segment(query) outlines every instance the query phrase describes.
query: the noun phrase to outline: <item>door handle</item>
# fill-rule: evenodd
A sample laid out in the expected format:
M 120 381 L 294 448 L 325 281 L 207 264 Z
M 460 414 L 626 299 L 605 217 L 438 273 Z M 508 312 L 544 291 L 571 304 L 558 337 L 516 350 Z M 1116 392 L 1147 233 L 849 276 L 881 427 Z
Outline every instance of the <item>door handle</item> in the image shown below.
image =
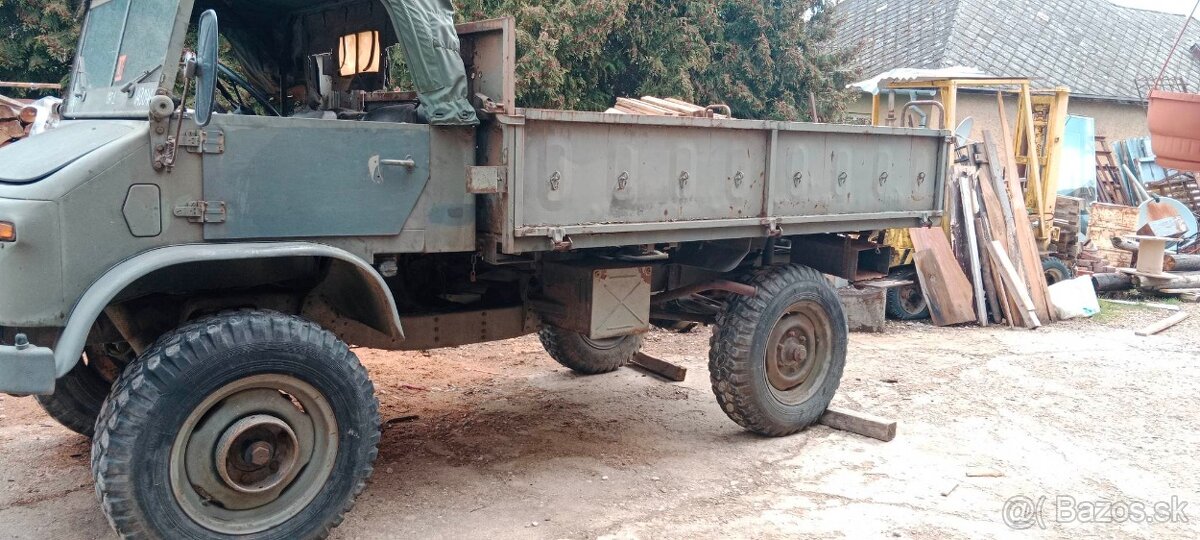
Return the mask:
M 404 167 L 410 169 L 414 169 L 416 166 L 416 162 L 410 157 L 405 159 L 380 159 L 379 161 L 380 165 Z

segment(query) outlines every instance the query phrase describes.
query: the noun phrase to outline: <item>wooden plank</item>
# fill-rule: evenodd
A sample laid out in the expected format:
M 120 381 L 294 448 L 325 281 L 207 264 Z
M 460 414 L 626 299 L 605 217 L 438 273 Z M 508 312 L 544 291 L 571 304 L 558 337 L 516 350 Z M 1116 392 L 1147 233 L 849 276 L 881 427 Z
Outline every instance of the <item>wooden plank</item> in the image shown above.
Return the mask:
M 980 180 L 977 185 L 982 206 L 982 216 L 985 224 L 983 248 L 982 253 L 986 253 L 986 245 L 995 240 L 1000 240 L 1007 246 L 1011 246 L 1015 241 L 1015 235 L 1007 225 L 1012 219 L 1011 211 L 996 194 L 993 173 L 1002 178 L 1002 172 L 996 173 L 997 167 L 990 164 L 996 152 L 990 131 L 985 133 L 985 139 L 990 140 L 985 145 L 985 152 L 989 157 L 989 167 L 980 170 Z M 1010 327 L 1024 324 L 1015 299 L 1004 284 L 1000 274 L 1000 269 L 990 257 L 985 257 L 989 271 L 992 275 L 996 293 L 1006 322 Z
M 681 382 L 685 380 L 687 372 L 687 368 L 674 364 L 670 363 L 639 351 L 629 363 L 630 366 L 636 367 L 674 382 Z
M 1139 336 L 1149 336 L 1157 334 L 1181 322 L 1189 317 L 1189 313 L 1185 311 L 1181 311 L 1169 317 L 1135 332 Z
M 985 257 L 984 264 L 981 265 L 981 270 L 984 288 L 989 308 L 995 318 L 995 322 L 999 323 L 1002 319 L 1006 319 L 1001 307 L 1002 301 L 1000 290 L 997 285 L 997 282 L 1000 278 L 993 273 L 994 265 L 991 264 L 989 258 Z M 982 217 L 975 219 L 976 223 L 977 246 L 981 247 L 987 243 L 988 233 Z M 1009 325 L 1012 326 L 1011 320 Z
M 895 438 L 897 427 L 896 421 L 882 418 L 873 415 L 834 408 L 828 408 L 819 421 L 819 423 L 833 429 L 849 432 L 887 442 Z
M 976 214 L 975 204 L 970 179 L 965 176 L 959 178 L 960 194 L 962 199 L 963 221 L 965 229 L 965 243 L 967 247 L 974 295 L 977 320 L 981 326 L 988 327 L 988 319 L 982 273 L 982 265 L 980 264 L 978 239 L 975 228 Z
M 941 229 L 914 228 L 909 230 L 914 246 L 914 261 L 923 293 L 929 306 L 933 323 L 938 326 L 945 326 L 975 321 L 972 287 L 956 260 L 950 248 L 949 242 Z
M 1007 196 L 1002 197 L 998 194 L 1007 194 L 1008 190 L 1004 182 L 1007 160 L 1001 156 L 1000 150 L 991 131 L 984 130 L 983 134 L 985 139 L 984 148 L 989 162 L 988 175 L 991 182 L 983 191 L 986 206 L 999 209 L 1003 217 L 1004 236 L 999 235 L 997 230 L 993 232 L 993 240 L 1002 240 L 1008 251 L 1013 252 L 1017 248 L 1016 237 L 1016 226 L 1011 201 Z M 1017 268 L 1023 280 L 1024 279 L 1023 268 Z M 995 216 L 994 209 L 989 211 L 989 216 Z M 997 220 L 997 226 L 1001 223 Z
M 1014 260 L 1024 267 L 1023 274 L 1029 295 L 1033 301 L 1039 321 L 1054 322 L 1055 316 L 1048 299 L 1048 286 L 1041 265 L 1040 253 L 1033 236 L 1033 232 L 1018 173 L 1015 154 L 1008 146 L 1012 138 L 1004 108 L 1002 95 L 998 93 L 997 97 L 1000 109 L 1001 141 L 1001 156 L 1005 161 L 1005 175 L 1014 218 L 1017 247 Z M 1033 162 L 1028 168 L 1033 171 L 1037 171 L 1037 163 Z
M 1015 291 L 1020 306 L 1025 312 L 1025 328 L 1035 328 L 1041 326 L 1036 309 L 1025 287 L 999 241 L 994 241 L 988 247 L 989 255 L 1001 267 L 1003 280 L 1010 291 Z

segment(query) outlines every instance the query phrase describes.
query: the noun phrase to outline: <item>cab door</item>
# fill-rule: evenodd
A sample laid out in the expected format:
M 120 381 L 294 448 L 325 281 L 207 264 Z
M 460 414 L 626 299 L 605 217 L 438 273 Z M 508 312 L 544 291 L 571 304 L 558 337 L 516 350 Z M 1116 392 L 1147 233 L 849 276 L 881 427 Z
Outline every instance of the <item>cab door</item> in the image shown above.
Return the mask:
M 205 240 L 234 240 L 398 235 L 430 180 L 430 129 L 428 125 L 216 114 L 204 130 L 206 143 L 202 159 L 204 199 L 211 210 L 215 203 L 224 205 L 224 216 L 205 220 L 204 233 Z

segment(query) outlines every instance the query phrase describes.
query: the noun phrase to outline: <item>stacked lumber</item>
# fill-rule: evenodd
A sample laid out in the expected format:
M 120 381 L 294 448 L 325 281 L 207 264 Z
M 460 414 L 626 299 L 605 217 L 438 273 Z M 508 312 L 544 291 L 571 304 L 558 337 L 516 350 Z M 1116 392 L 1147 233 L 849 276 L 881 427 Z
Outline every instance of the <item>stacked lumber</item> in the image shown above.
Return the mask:
M 960 148 L 946 190 L 946 215 L 949 237 L 940 229 L 910 229 L 918 277 L 935 325 L 943 326 L 974 321 L 983 326 L 1003 322 L 1012 327 L 1036 328 L 1055 320 L 1029 214 L 1024 202 L 1025 196 L 1011 143 L 1013 139 L 1005 115 L 1001 114 L 1001 133 L 998 138 L 988 131 L 984 131 L 984 142 Z
M 646 115 L 687 117 L 717 118 L 730 118 L 731 114 L 728 105 L 712 105 L 705 107 L 674 98 L 660 98 L 652 96 L 645 96 L 640 99 L 618 97 L 615 106 L 607 110 L 606 113 L 617 114 Z
M 0 95 L 0 148 L 28 136 L 37 115 L 37 109 L 25 102 Z

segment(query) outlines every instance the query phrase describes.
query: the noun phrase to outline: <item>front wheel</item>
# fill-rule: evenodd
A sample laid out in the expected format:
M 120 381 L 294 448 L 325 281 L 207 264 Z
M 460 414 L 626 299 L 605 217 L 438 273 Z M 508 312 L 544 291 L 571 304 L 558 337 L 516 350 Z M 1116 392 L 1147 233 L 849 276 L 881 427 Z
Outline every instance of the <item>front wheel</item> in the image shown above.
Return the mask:
M 36 396 L 36 400 L 41 408 L 55 421 L 74 432 L 89 438 L 93 436 L 96 419 L 117 375 L 123 367 L 124 363 L 114 357 L 104 353 L 99 347 L 88 347 L 79 362 L 65 375 L 57 380 L 53 394 Z
M 350 507 L 371 473 L 379 436 L 378 406 L 365 369 L 343 342 L 311 322 L 277 313 L 257 311 L 225 314 L 195 322 L 163 336 L 121 375 L 101 412 L 92 449 L 92 465 L 97 493 L 111 525 L 124 538 L 220 538 L 249 535 L 280 539 L 324 537 Z
M 762 269 L 749 282 L 759 290 L 755 297 L 734 297 L 718 320 L 710 344 L 710 375 L 714 392 L 721 407 L 731 419 L 748 430 L 767 436 L 782 436 L 797 432 L 817 422 L 830 403 L 841 379 L 847 348 L 847 323 L 836 292 L 819 272 L 803 266 L 792 265 Z

